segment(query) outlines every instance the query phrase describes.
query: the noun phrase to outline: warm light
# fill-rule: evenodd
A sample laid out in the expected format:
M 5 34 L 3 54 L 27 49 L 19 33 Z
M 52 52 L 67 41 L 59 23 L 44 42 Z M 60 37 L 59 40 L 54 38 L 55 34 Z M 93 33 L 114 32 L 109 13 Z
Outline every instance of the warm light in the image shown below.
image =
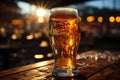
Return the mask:
M 37 23 L 43 23 L 44 21 L 44 17 L 39 17 L 37 21 L 39 22 Z
M 71 59 L 68 59 L 67 65 L 71 66 L 72 68 L 72 63 Z
M 71 28 L 72 26 L 73 28 L 74 21 L 75 20 L 69 20 L 68 22 Z
M 98 17 L 98 22 L 101 22 L 99 23 L 103 22 L 103 17 L 99 16 L 101 17 Z
M 95 20 L 94 16 L 88 16 L 87 19 L 88 22 L 93 22 Z
M 73 20 L 70 20 L 68 21 L 69 25 L 69 31 L 72 32 L 73 30 L 72 31 L 73 27 L 73 22 L 74 24 Z
M 26 37 L 27 40 L 32 40 L 33 39 L 33 35 L 29 35 L 27 36 Z
M 115 17 L 114 16 L 110 16 L 109 19 L 110 22 L 114 22 L 115 21 Z
M 41 37 L 42 36 L 41 32 L 38 32 L 34 33 L 35 40 L 36 39 L 37 39 Z
M 48 57 L 52 57 L 54 55 L 52 53 L 48 53 L 47 56 Z
M 37 8 L 37 6 L 33 5 L 30 7 L 31 13 L 33 16 Z
M 48 45 L 47 41 L 43 41 L 38 45 L 41 47 L 48 47 Z
M 78 29 L 78 23 L 77 25 L 75 20 L 69 20 L 67 24 L 66 22 L 66 25 L 69 25 L 68 28 L 66 26 L 66 30 L 69 30 L 70 33 L 74 31 L 77 31 Z
M 98 60 L 98 56 L 95 56 L 95 60 L 97 61 Z
M 22 25 L 23 23 L 24 22 L 20 19 L 13 19 L 12 22 L 13 25 Z
M 47 60 L 36 63 L 35 63 L 33 68 L 36 67 L 41 67 L 46 68 L 48 71 L 48 68 L 47 67 L 43 67 L 43 66 L 51 64 L 55 63 L 54 62 L 53 58 L 52 60 Z
M 17 35 L 15 34 L 14 34 L 10 37 L 14 40 L 18 39 L 17 38 Z
M 44 16 L 45 14 L 45 10 L 40 8 L 40 9 L 37 10 L 36 15 L 39 16 Z
M 36 59 L 40 59 L 44 57 L 45 56 L 41 54 L 38 54 L 34 55 L 35 60 Z
M 116 22 L 118 22 L 119 24 L 120 20 L 120 16 L 117 16 L 116 18 Z
M 73 44 L 73 39 L 70 39 L 69 43 L 71 47 Z
M 5 28 L 1 27 L 0 29 L 0 33 L 5 33 L 6 32 Z

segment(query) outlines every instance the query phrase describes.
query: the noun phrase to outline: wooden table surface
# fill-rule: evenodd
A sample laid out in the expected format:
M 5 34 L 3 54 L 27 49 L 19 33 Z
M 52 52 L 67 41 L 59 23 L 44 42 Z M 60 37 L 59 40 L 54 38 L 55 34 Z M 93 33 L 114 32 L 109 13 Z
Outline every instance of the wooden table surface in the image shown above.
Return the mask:
M 56 77 L 52 76 L 52 75 L 51 71 L 52 72 L 54 60 L 48 60 L 32 64 L 24 66 L 19 67 L 6 70 L 2 71 L 0 71 L 0 80 L 120 80 L 120 61 L 119 57 L 116 57 L 120 55 L 115 56 L 111 54 L 107 55 L 102 54 L 98 53 L 97 55 L 95 51 L 91 51 L 93 52 L 84 52 L 84 55 L 83 53 L 79 55 L 78 56 L 78 60 L 77 64 L 79 69 L 80 69 L 81 74 L 77 75 L 79 76 L 71 77 L 66 77 L 60 78 L 62 77 Z M 81 68 L 81 64 L 83 65 Z M 85 64 L 82 63 L 84 62 Z

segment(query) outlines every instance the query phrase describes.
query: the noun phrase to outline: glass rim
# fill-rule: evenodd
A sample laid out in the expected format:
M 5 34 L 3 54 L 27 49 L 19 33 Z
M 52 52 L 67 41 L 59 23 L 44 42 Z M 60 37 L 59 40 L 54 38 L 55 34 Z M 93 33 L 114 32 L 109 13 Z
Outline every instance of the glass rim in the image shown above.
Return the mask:
M 73 11 L 78 12 L 77 8 L 67 7 L 54 7 L 56 8 L 51 8 L 50 11 L 57 11 L 55 10 L 62 11 L 62 10 L 69 11 L 67 10 L 71 11 L 69 10 Z

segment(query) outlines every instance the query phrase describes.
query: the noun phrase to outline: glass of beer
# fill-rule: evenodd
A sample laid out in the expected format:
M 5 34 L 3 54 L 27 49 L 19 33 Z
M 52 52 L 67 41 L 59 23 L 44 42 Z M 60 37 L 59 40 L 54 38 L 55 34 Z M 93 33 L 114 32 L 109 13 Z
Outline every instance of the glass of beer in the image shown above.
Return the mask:
M 80 28 L 79 26 L 78 13 L 77 9 L 72 8 L 58 7 L 60 8 L 55 8 L 51 9 L 50 13 L 49 24 L 50 25 L 49 28 L 49 36 L 50 42 L 54 55 L 55 62 L 54 66 L 53 75 L 56 76 L 64 77 L 65 76 L 73 76 L 78 75 L 80 71 L 79 70 L 76 65 L 76 57 L 79 44 L 81 37 Z

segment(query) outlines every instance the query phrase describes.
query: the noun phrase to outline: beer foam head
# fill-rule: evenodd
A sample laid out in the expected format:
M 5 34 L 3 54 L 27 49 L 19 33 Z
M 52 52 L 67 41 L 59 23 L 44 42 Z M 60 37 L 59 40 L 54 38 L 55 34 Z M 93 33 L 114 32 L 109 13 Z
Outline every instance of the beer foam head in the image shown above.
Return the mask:
M 61 7 L 57 7 L 59 8 L 55 8 L 51 9 L 51 16 L 54 17 L 59 16 L 63 16 L 66 17 L 64 16 L 69 17 L 75 17 L 73 18 L 78 17 L 78 14 L 77 9 L 71 8 Z

